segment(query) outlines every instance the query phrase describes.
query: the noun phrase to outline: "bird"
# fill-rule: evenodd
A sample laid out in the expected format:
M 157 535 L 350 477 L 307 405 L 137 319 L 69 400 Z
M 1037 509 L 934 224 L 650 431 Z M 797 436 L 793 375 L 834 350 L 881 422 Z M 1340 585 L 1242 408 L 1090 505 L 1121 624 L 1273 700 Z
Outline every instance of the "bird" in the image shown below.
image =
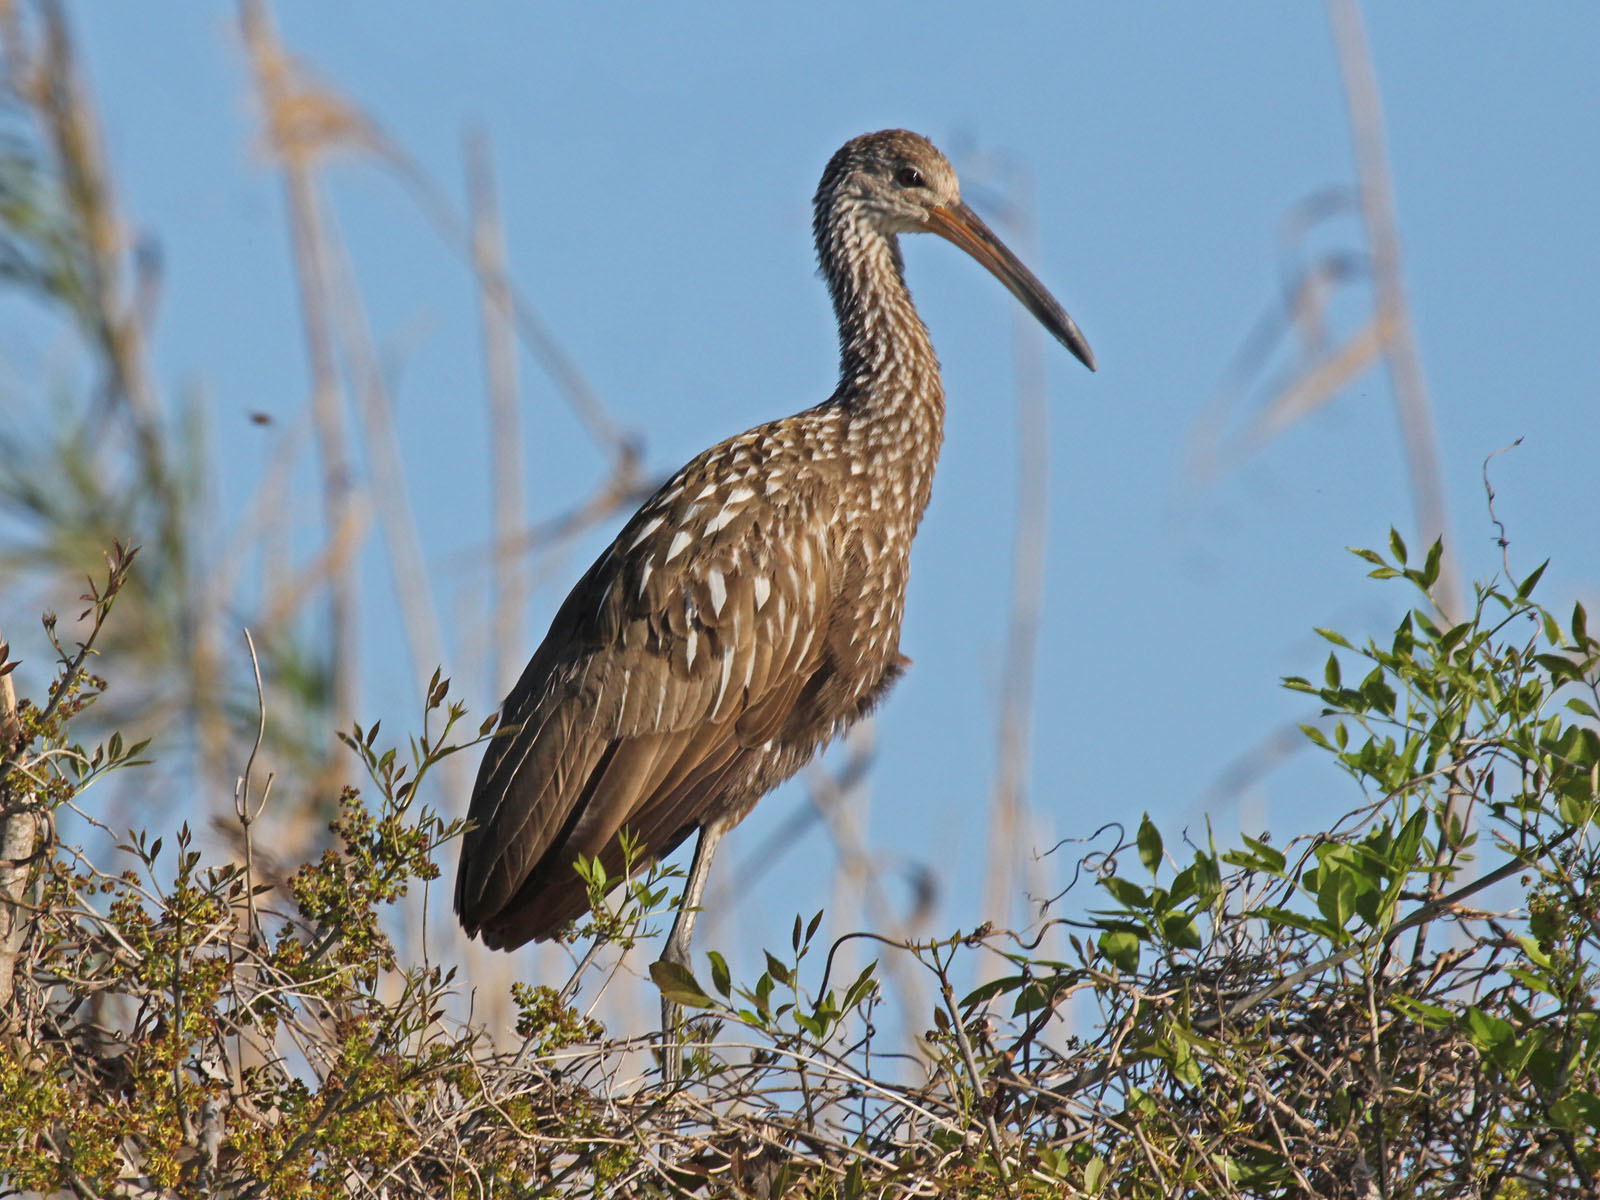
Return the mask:
M 899 235 L 932 232 L 955 244 L 993 273 L 1041 324 L 1092 372 L 1096 365 L 1086 339 L 1053 296 L 964 202 L 952 164 L 926 137 L 898 128 L 856 136 L 831 156 L 815 194 L 813 230 L 819 267 L 839 326 L 840 382 L 826 401 L 723 441 L 694 457 L 648 498 L 574 586 L 502 708 L 477 775 L 461 849 L 453 904 L 466 933 L 499 950 L 551 938 L 589 911 L 588 887 L 574 865 L 580 857 L 599 860 L 613 880 L 624 870 L 620 832 L 629 830 L 645 860 L 661 859 L 697 831 L 698 838 L 662 961 L 689 968 L 692 931 L 716 845 L 760 800 L 877 704 L 910 662 L 898 649 L 911 547 L 926 506 L 943 435 L 944 399 L 937 357 L 906 286 Z

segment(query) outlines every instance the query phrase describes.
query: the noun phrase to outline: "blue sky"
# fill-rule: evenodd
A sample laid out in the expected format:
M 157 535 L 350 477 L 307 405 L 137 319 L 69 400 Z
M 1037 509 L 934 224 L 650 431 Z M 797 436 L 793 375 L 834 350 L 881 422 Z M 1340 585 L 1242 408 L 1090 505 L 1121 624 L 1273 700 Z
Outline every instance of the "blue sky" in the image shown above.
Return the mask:
M 1364 634 L 1392 628 L 1403 594 L 1368 582 L 1344 546 L 1379 544 L 1391 523 L 1410 530 L 1410 503 L 1387 381 L 1378 370 L 1209 489 L 1185 480 L 1186 441 L 1233 354 L 1280 284 L 1279 223 L 1304 196 L 1354 179 L 1341 87 L 1324 9 L 1317 5 L 789 5 L 330 4 L 304 0 L 275 6 L 285 44 L 375 120 L 463 205 L 462 129 L 475 122 L 491 136 L 514 277 L 621 424 L 644 438 L 649 468 L 663 473 L 717 439 L 824 398 L 833 385 L 835 338 L 810 248 L 808 201 L 827 156 L 850 135 L 894 124 L 1026 162 L 1037 199 L 1031 265 L 1080 323 L 1100 363 L 1093 376 L 1053 345 L 1047 354 L 1050 467 L 1046 604 L 1039 648 L 1030 802 L 1058 837 L 1149 810 L 1174 835 L 1197 821 L 1219 771 L 1263 737 L 1311 711 L 1276 681 L 1321 666 L 1316 624 Z M 1600 311 L 1598 8 L 1370 5 L 1367 23 L 1385 108 L 1406 281 L 1435 418 L 1456 549 L 1469 579 L 1499 569 L 1479 479 L 1483 457 L 1521 436 L 1492 469 L 1519 574 L 1555 555 L 1541 593 L 1558 608 L 1595 591 L 1600 529 L 1593 516 L 1600 371 L 1592 346 Z M 222 511 L 235 518 L 255 488 L 278 433 L 248 423 L 253 410 L 292 424 L 306 405 L 307 377 L 279 184 L 264 157 L 231 6 L 79 5 L 74 7 L 125 215 L 163 246 L 166 277 L 153 354 L 162 388 L 203 392 L 222 459 Z M 947 445 L 916 552 L 902 647 L 917 663 L 882 710 L 868 826 L 875 850 L 936 865 L 946 881 L 936 929 L 977 923 L 1015 503 L 1014 301 L 945 242 L 907 243 L 909 281 L 944 363 Z M 473 281 L 390 177 L 351 154 L 323 175 L 387 364 L 438 607 L 458 633 L 448 650 L 478 712 L 493 702 L 480 656 L 488 577 L 472 554 L 489 536 L 484 385 Z M 606 466 L 530 359 L 521 369 L 531 519 L 557 511 L 598 484 Z M 830 900 L 831 846 L 816 830 L 796 844 L 719 940 L 747 948 Z M 365 555 L 363 711 L 398 731 L 415 711 L 381 556 Z M 1304 756 L 1245 799 L 1246 819 L 1284 839 L 1353 800 L 1348 781 Z M 805 802 L 792 786 L 763 803 L 718 859 L 725 878 Z M 576 549 L 532 598 L 521 662 L 608 529 Z M 319 506 L 308 470 L 296 506 L 299 554 L 316 551 Z M 1318 232 L 1321 249 L 1356 245 L 1349 218 Z M 1218 832 L 1232 834 L 1238 803 L 1214 809 Z M 1360 305 L 1342 300 L 1332 314 L 1347 330 Z

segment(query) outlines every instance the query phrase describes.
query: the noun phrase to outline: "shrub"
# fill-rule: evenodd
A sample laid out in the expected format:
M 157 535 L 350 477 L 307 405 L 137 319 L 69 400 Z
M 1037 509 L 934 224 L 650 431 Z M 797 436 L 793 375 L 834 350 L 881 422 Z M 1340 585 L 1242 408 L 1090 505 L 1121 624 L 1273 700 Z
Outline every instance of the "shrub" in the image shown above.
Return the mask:
M 0 779 L 11 862 L 4 877 L 4 1050 L 0 1057 L 0 1179 L 9 1190 L 152 1196 L 1058 1196 L 1576 1196 L 1592 1194 L 1600 1159 L 1600 1022 L 1596 1009 L 1600 651 L 1579 605 L 1563 623 L 1531 600 L 1537 579 L 1479 586 L 1469 619 L 1443 623 L 1427 604 L 1441 549 L 1412 566 L 1397 536 L 1386 554 L 1360 550 L 1375 576 L 1418 589 L 1424 598 L 1384 644 L 1355 645 L 1336 633 L 1320 682 L 1285 680 L 1324 709 L 1305 734 L 1360 787 L 1360 802 L 1328 829 L 1276 847 L 1266 836 L 1173 845 L 1148 818 L 1079 862 L 1103 906 L 1076 917 L 1054 902 L 1072 950 L 1059 962 L 1037 955 L 1038 937 L 991 929 L 879 949 L 929 973 L 936 997 L 916 1060 L 883 1052 L 875 966 L 840 980 L 806 920 L 754 980 L 738 980 L 714 951 L 703 973 L 657 966 L 659 990 L 690 1009 L 686 1079 L 664 1084 L 643 1037 L 613 1038 L 573 1005 L 579 985 L 515 989 L 520 1047 L 504 1049 L 473 1025 L 454 969 L 400 961 L 384 931 L 386 908 L 438 877 L 437 854 L 460 830 L 420 800 L 421 779 L 455 749 L 464 713 L 437 676 L 407 752 L 379 747 L 377 727 L 345 736 L 368 780 L 342 791 L 330 849 L 277 886 L 257 879 L 247 831 L 261 794 L 241 780 L 242 861 L 211 861 L 185 827 L 171 841 L 130 830 L 113 869 L 54 837 L 54 820 L 106 772 L 134 767 L 143 746 L 73 744 L 72 722 L 106 685 L 83 669 L 134 557 L 119 547 L 87 599 L 91 633 L 62 663 L 45 703 L 6 705 Z M 639 937 L 670 898 L 661 870 L 644 866 L 586 932 L 607 942 Z M 963 996 L 956 989 L 977 955 L 999 955 L 1005 973 Z M 38 845 L 15 854 L 24 826 Z

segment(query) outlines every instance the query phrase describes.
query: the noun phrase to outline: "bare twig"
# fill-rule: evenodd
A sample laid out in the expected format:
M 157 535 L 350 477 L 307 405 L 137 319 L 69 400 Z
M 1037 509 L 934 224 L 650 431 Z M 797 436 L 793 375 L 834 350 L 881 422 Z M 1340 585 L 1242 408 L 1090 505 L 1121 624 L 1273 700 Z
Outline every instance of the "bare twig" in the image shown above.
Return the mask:
M 264 738 L 266 727 L 266 705 L 257 651 L 250 630 L 246 627 L 243 631 L 251 662 L 258 709 L 258 720 L 255 738 L 235 790 L 235 810 L 242 832 L 242 849 L 245 873 L 245 891 L 249 925 L 249 936 L 253 939 L 261 937 L 259 917 L 256 909 L 254 879 L 253 824 L 265 809 L 271 790 L 274 776 L 269 773 L 258 804 L 252 811 L 250 794 L 252 771 Z
M 1007 1197 L 1015 1194 L 1011 1183 L 1010 1172 L 1006 1164 L 1005 1149 L 1000 1137 L 992 1106 L 985 1093 L 984 1080 L 977 1066 L 961 1012 L 956 1002 L 951 984 L 947 980 L 942 982 L 942 995 L 973 1091 L 973 1102 L 983 1111 L 984 1125 L 990 1143 L 995 1169 Z
M 0 1026 L 5 1025 L 13 991 L 15 964 L 24 928 L 24 915 L 21 903 L 29 877 L 42 817 L 31 807 L 13 806 L 7 780 L 0 775 Z M 0 760 L 9 764 L 15 751 L 14 744 L 21 736 L 15 717 L 16 699 L 10 674 L 9 645 L 0 636 Z
M 1486 456 L 1482 464 L 1482 478 L 1488 515 L 1497 532 L 1496 544 L 1502 553 L 1502 566 L 1506 579 L 1516 586 L 1509 563 L 1509 539 L 1505 525 L 1498 517 L 1494 505 L 1496 495 L 1489 476 L 1489 465 L 1493 458 L 1505 453 L 1521 445 L 1523 438 L 1519 437 L 1507 445 L 1500 448 Z

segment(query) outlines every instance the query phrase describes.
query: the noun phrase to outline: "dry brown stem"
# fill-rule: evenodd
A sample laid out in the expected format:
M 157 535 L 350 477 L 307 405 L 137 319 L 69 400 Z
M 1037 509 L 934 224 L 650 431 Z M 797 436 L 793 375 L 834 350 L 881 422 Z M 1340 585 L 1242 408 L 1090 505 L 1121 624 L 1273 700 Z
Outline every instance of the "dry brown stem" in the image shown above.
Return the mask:
M 492 694 L 503 697 L 516 679 L 516 653 L 522 645 L 522 608 L 524 600 L 520 557 L 512 548 L 514 531 L 522 525 L 523 473 L 512 306 L 505 255 L 505 241 L 497 201 L 490 146 L 486 135 L 480 129 L 468 135 L 466 149 L 471 214 L 473 258 L 478 284 L 489 414 L 494 588 L 490 620 Z
M 1376 321 L 1399 420 L 1408 466 L 1418 530 L 1424 545 L 1444 537 L 1448 531 L 1447 513 L 1439 471 L 1437 450 L 1424 377 L 1405 294 L 1393 193 L 1377 82 L 1357 0 L 1327 0 L 1349 115 L 1361 210 L 1371 254 Z M 1442 612 L 1451 620 L 1460 619 L 1460 582 L 1447 547 L 1434 595 Z
M 313 174 L 313 165 L 331 132 L 348 128 L 339 108 L 320 101 L 320 94 L 296 87 L 263 0 L 239 0 L 241 30 L 251 60 L 271 146 L 282 170 L 311 383 L 311 406 L 321 462 L 325 529 L 329 553 L 328 566 L 331 709 L 334 726 L 345 727 L 355 717 L 358 656 L 356 629 L 356 541 L 343 536 L 349 529 L 354 487 L 343 409 L 343 392 L 334 355 L 323 226 Z
M 5 779 L 0 776 L 0 1026 L 4 1025 L 3 1015 L 8 1011 L 12 995 L 15 964 L 24 928 L 23 895 L 27 885 L 42 818 L 32 807 L 13 806 Z M 0 761 L 9 765 L 19 731 L 16 726 L 16 700 L 9 669 L 8 644 L 0 635 Z
M 1362 253 L 1318 255 L 1310 264 L 1292 263 L 1281 296 L 1247 336 L 1216 395 L 1195 423 L 1190 450 L 1190 474 L 1205 483 L 1229 472 L 1276 437 L 1336 399 L 1360 375 L 1381 360 L 1388 375 L 1395 404 L 1418 533 L 1424 547 L 1448 534 L 1448 523 L 1432 417 L 1404 286 L 1398 231 L 1377 83 L 1356 0 L 1328 0 L 1328 9 L 1345 96 L 1357 185 L 1353 192 L 1326 188 L 1291 209 L 1283 222 L 1284 259 L 1287 264 L 1315 224 L 1353 208 L 1359 213 L 1366 239 Z M 1277 344 L 1298 335 L 1300 356 L 1286 381 L 1274 381 L 1265 403 L 1236 436 L 1225 435 L 1230 412 L 1265 368 Z M 1340 340 L 1331 338 L 1324 319 L 1332 288 L 1362 278 L 1370 279 L 1371 313 L 1354 332 Z M 1461 588 L 1451 549 L 1447 543 L 1432 599 L 1451 621 L 1460 620 Z

